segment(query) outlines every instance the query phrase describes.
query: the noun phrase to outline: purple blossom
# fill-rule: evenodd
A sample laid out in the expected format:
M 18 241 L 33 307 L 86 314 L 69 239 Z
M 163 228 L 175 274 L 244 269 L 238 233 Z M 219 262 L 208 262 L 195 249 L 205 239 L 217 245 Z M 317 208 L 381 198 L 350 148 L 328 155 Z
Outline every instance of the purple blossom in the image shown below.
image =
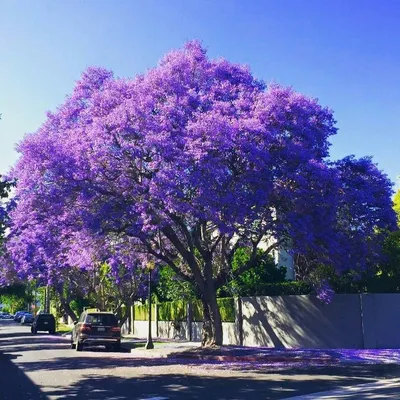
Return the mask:
M 184 279 L 195 283 L 202 292 L 213 279 L 213 291 L 233 275 L 231 260 L 236 244 L 256 246 L 264 235 L 271 235 L 283 241 L 282 245 L 299 254 L 316 254 L 319 262 L 333 265 L 336 269 L 363 268 L 380 257 L 381 232 L 394 227 L 395 218 L 390 199 L 392 191 L 391 183 L 369 159 L 346 158 L 335 163 L 328 162 L 330 139 L 337 131 L 332 112 L 313 99 L 279 85 L 268 86 L 254 78 L 249 69 L 223 59 L 211 60 L 198 42 L 190 42 L 182 49 L 168 53 L 156 68 L 132 79 L 115 79 L 109 70 L 90 68 L 84 73 L 66 102 L 53 112 L 37 132 L 27 136 L 18 146 L 21 156 L 11 175 L 18 180 L 18 205 L 12 212 L 12 228 L 8 247 L 18 274 L 48 279 L 72 268 L 91 269 L 108 260 L 113 275 L 121 281 L 119 265 L 132 272 L 145 272 L 148 263 L 169 264 Z M 323 299 L 330 297 L 328 288 L 323 288 Z

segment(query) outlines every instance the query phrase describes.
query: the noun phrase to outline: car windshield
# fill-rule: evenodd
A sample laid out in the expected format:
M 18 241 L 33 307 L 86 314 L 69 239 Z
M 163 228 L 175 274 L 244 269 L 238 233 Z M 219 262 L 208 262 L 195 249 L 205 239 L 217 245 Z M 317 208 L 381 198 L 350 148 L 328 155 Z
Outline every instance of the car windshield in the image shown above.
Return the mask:
M 111 326 L 117 326 L 117 321 L 116 317 L 112 314 L 88 314 L 86 320 L 88 324 L 96 325 Z

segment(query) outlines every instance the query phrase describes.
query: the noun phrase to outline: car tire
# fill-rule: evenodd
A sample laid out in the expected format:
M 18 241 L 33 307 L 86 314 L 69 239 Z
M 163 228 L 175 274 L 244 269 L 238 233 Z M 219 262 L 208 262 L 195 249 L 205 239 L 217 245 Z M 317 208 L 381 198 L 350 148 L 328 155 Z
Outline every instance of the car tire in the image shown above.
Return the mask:
M 80 352 L 81 351 L 83 350 L 83 344 L 84 343 L 77 341 L 75 347 L 76 345 L 76 351 Z

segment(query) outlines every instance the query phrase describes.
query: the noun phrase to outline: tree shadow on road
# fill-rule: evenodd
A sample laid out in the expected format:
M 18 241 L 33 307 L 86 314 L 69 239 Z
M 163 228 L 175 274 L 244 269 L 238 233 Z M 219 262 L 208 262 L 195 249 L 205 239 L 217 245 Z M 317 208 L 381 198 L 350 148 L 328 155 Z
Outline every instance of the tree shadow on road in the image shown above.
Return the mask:
M 28 334 L 11 335 L 7 335 L 4 337 L 10 340 L 4 339 L 0 340 L 0 350 L 10 353 L 10 352 L 27 351 L 56 350 L 69 348 L 69 342 L 63 338 L 55 336 L 50 336 L 46 334 L 39 335 L 41 334 L 34 335 L 30 333 Z
M 43 393 L 11 360 L 17 358 L 19 355 L 10 355 L 0 352 L 0 400 L 44 400 L 48 398 Z
M 171 400 L 186 400 L 193 399 L 224 400 L 231 399 L 240 400 L 281 399 L 307 393 L 314 393 L 352 384 L 365 383 L 366 380 L 345 378 L 332 377 L 324 380 L 314 380 L 310 379 L 300 381 L 296 379 L 290 380 L 279 377 L 269 377 L 269 379 L 256 379 L 252 376 L 234 377 L 220 377 L 207 374 L 192 375 L 171 373 L 156 374 L 144 375 L 132 378 L 124 378 L 110 375 L 100 376 L 87 376 L 75 384 L 61 388 L 56 388 L 49 392 L 49 396 L 56 396 L 58 400 L 79 399 L 89 399 L 93 400 L 110 399 L 127 400 L 153 398 L 165 398 Z M 387 399 L 398 399 L 398 397 L 387 395 Z M 371 397 L 362 398 L 373 398 L 371 392 Z
M 7 333 L 9 332 L 4 333 L 0 333 L 0 340 L 3 339 L 9 339 L 14 338 L 25 337 L 29 336 L 32 337 L 32 333 L 28 332 L 20 333 Z
M 254 365 L 247 370 L 245 363 L 230 363 L 162 358 L 146 359 L 127 356 L 106 357 L 96 351 L 84 352 L 77 354 L 71 351 L 71 356 L 39 361 L 17 362 L 19 369 L 7 358 L 10 374 L 16 374 L 24 385 L 32 384 L 23 373 L 37 372 L 45 374 L 60 371 L 81 370 L 81 379 L 69 386 L 62 381 L 60 386 L 46 388 L 46 394 L 59 400 L 76 399 L 142 399 L 154 397 L 165 397 L 170 400 L 179 399 L 216 399 L 220 400 L 231 399 L 241 400 L 270 399 L 280 399 L 306 393 L 313 393 L 345 386 L 372 382 L 380 378 L 398 377 L 400 373 L 400 365 L 353 365 L 314 367 L 288 367 L 278 370 L 272 366 Z M 17 396 L 5 398 L 3 400 L 26 399 L 33 400 L 46 398 L 38 389 L 35 393 L 33 388 L 28 388 L 33 395 L 29 397 Z M 129 378 L 118 376 L 123 373 L 137 376 Z M 129 368 L 130 372 L 120 372 L 118 368 Z M 218 375 L 218 370 L 225 370 L 224 376 Z M 113 375 L 108 374 L 110 369 L 114 371 Z M 181 373 L 175 370 L 179 365 Z M 235 369 L 242 374 L 235 375 Z M 226 375 L 228 370 L 233 376 Z

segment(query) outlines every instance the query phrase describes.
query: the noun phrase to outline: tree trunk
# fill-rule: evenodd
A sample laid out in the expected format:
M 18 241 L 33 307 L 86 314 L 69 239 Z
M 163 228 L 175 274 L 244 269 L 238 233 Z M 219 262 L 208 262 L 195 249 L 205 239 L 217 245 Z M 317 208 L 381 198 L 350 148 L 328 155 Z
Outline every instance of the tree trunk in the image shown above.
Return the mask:
M 212 287 L 206 286 L 202 298 L 204 317 L 202 333 L 202 346 L 206 347 L 217 346 L 221 346 L 223 341 L 222 324 L 219 308 L 217 302 L 216 292 L 213 286 Z
M 64 311 L 75 323 L 78 319 L 76 315 L 69 305 L 68 301 L 65 301 L 61 300 L 61 304 Z
M 119 326 L 122 327 L 129 317 L 130 315 L 130 311 L 132 304 L 132 300 L 128 299 L 130 300 L 125 301 L 124 306 L 125 304 L 124 311 L 125 312 L 122 312 L 123 308 L 122 305 L 118 306 L 115 312 L 115 314 L 117 314 L 119 321 Z

